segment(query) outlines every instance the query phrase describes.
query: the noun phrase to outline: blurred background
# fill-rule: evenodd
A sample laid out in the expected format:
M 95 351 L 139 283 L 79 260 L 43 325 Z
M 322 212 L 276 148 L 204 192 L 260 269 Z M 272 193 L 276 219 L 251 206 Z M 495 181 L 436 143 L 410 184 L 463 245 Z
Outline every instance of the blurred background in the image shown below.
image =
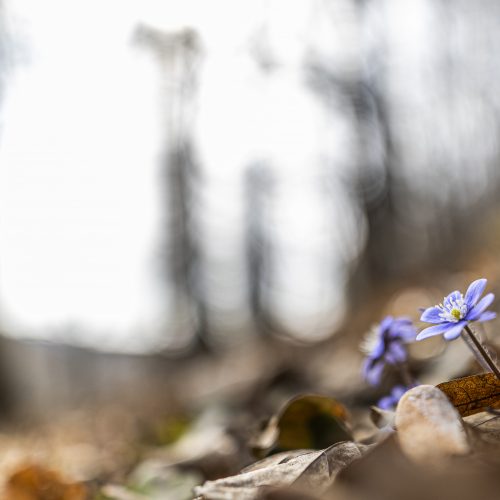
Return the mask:
M 464 290 L 470 280 L 485 276 L 493 292 L 500 276 L 500 92 L 500 4 L 492 0 L 377 0 L 127 1 L 0 0 L 0 366 L 4 415 L 46 415 L 85 403 L 122 400 L 136 406 L 147 400 L 168 406 L 180 391 L 195 399 L 217 387 L 236 386 L 302 358 L 325 371 L 313 379 L 325 388 L 339 387 L 357 376 L 360 359 L 356 344 L 369 327 L 389 312 L 418 318 L 418 307 L 434 304 L 453 288 Z

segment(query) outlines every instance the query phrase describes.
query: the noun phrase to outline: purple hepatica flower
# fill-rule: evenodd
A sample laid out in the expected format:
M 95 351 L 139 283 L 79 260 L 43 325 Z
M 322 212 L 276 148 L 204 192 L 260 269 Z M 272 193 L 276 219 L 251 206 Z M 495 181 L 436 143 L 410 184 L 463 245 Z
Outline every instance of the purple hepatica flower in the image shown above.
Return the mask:
M 382 409 L 387 410 L 393 409 L 396 406 L 403 395 L 410 388 L 401 385 L 394 386 L 389 395 L 383 397 L 378 401 L 377 406 Z
M 496 316 L 495 312 L 486 311 L 494 299 L 494 294 L 490 293 L 486 295 L 480 300 L 479 299 L 485 288 L 487 281 L 486 279 L 479 279 L 470 284 L 470 285 L 464 297 L 459 291 L 454 291 L 444 298 L 443 303 L 433 307 L 428 308 L 422 313 L 421 320 L 430 323 L 435 323 L 435 325 L 424 329 L 417 335 L 416 340 L 421 340 L 431 336 L 442 334 L 446 340 L 453 340 L 460 336 L 461 332 L 468 323 L 474 321 L 486 321 L 494 319 Z
M 372 385 L 379 385 L 382 375 L 383 370 L 386 364 L 396 365 L 400 363 L 404 363 L 407 359 L 407 351 L 405 343 L 415 340 L 416 331 L 410 319 L 404 317 L 394 318 L 391 316 L 387 316 L 382 321 L 379 326 L 374 329 L 369 338 L 364 344 L 363 349 L 367 354 L 363 367 L 363 377 Z

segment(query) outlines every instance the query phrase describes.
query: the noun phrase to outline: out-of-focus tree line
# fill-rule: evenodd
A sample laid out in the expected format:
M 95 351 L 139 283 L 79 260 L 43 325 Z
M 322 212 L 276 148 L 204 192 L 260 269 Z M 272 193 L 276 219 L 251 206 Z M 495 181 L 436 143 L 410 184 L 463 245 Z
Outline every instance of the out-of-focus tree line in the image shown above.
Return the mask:
M 346 286 L 352 309 L 371 299 L 386 285 L 423 284 L 435 274 L 457 271 L 469 254 L 473 255 L 486 243 L 480 240 L 496 226 L 486 227 L 498 211 L 499 175 L 499 113 L 496 86 L 500 66 L 495 57 L 499 8 L 493 1 L 471 6 L 463 2 L 412 2 L 402 5 L 392 1 L 347 2 L 317 2 L 311 8 L 313 29 L 324 22 L 334 35 L 347 25 L 356 47 L 339 47 L 338 61 L 328 57 L 328 48 L 310 36 L 298 69 L 304 93 L 308 93 L 329 113 L 350 129 L 343 147 L 349 151 L 348 168 L 337 166 L 333 158 L 326 158 L 322 173 L 304 162 L 303 169 L 318 178 L 316 195 L 322 202 L 324 211 L 336 210 L 326 231 L 342 235 L 334 221 L 353 208 L 350 204 L 332 204 L 327 195 L 336 196 L 329 183 L 346 193 L 356 213 L 346 230 L 355 233 L 364 227 L 363 244 L 359 253 L 345 245 Z M 165 256 L 181 304 L 187 299 L 195 311 L 197 338 L 204 346 L 211 335 L 210 310 L 203 279 L 216 272 L 203 267 L 203 242 L 198 233 L 200 198 L 204 189 L 203 166 L 197 168 L 196 143 L 180 114 L 189 109 L 189 101 L 203 84 L 202 42 L 192 30 L 170 36 L 142 27 L 139 35 L 162 53 L 165 81 L 175 81 L 170 99 L 168 145 L 165 159 L 166 185 L 171 201 L 169 234 L 176 235 Z M 241 181 L 244 186 L 244 239 L 249 307 L 257 332 L 286 333 L 286 328 L 272 310 L 273 266 L 280 266 L 280 255 L 275 240 L 272 211 L 279 198 L 279 176 L 274 173 L 272 159 L 246 164 Z M 285 18 L 261 26 L 261 37 L 252 49 L 255 62 L 270 81 L 281 61 L 273 59 L 273 47 L 268 38 L 274 22 L 287 23 Z M 332 124 L 331 137 L 339 133 Z
M 496 2 L 371 0 L 365 1 L 329 0 L 294 4 L 272 1 L 243 9 L 254 16 L 239 33 L 234 8 L 219 13 L 227 16 L 217 33 L 212 24 L 194 15 L 191 27 L 171 30 L 138 21 L 130 45 L 152 56 L 158 71 L 161 128 L 162 237 L 156 254 L 157 270 L 171 294 L 169 318 L 165 324 L 170 348 L 213 348 L 246 334 L 283 335 L 304 340 L 323 339 L 341 328 L 355 311 L 376 298 L 381 289 L 421 283 L 436 273 L 456 270 L 485 243 L 481 238 L 498 230 L 491 222 L 498 211 L 499 175 L 499 102 L 497 89 L 500 67 L 496 54 L 500 8 Z M 0 57 L 5 62 L 21 34 L 3 29 Z M 2 90 L 9 86 L 4 63 Z M 9 21 L 9 5 L 0 12 Z

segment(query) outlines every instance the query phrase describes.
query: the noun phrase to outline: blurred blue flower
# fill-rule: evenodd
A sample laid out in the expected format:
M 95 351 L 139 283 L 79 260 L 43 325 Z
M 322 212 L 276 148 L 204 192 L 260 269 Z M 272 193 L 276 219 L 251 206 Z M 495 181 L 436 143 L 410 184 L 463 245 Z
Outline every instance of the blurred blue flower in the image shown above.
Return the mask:
M 384 396 L 378 401 L 377 406 L 382 409 L 387 410 L 393 409 L 396 406 L 403 395 L 410 388 L 401 385 L 394 386 L 389 395 Z
M 446 340 L 453 340 L 460 336 L 463 329 L 469 322 L 476 321 L 486 321 L 494 319 L 496 316 L 495 312 L 486 311 L 494 299 L 494 294 L 490 293 L 486 295 L 480 300 L 479 299 L 485 289 L 487 281 L 486 279 L 478 279 L 470 284 L 470 285 L 464 297 L 459 291 L 454 291 L 444 298 L 443 303 L 426 309 L 421 316 L 420 320 L 430 323 L 435 323 L 435 325 L 424 329 L 417 335 L 416 340 L 421 340 L 431 336 L 442 334 Z
M 367 355 L 363 365 L 363 377 L 372 385 L 379 385 L 385 365 L 389 364 L 394 365 L 404 363 L 407 359 L 407 351 L 405 343 L 415 340 L 416 332 L 415 328 L 409 318 L 403 317 L 394 318 L 391 316 L 386 316 L 381 322 L 371 333 L 362 346 L 362 348 Z

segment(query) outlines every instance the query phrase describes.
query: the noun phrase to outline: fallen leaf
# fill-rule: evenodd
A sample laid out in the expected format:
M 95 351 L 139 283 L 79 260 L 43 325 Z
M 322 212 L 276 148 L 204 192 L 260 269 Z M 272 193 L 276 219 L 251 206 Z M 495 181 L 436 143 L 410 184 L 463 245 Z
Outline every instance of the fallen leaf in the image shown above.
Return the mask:
M 353 440 L 348 423 L 349 416 L 345 407 L 333 398 L 319 395 L 302 395 L 291 400 L 282 408 L 278 414 L 271 418 L 267 426 L 250 444 L 255 455 L 261 457 L 273 452 L 301 449 L 312 449 L 321 450 L 337 442 Z
M 376 406 L 370 406 L 370 419 L 375 426 L 379 429 L 394 428 L 395 411 L 382 409 Z
M 442 392 L 433 386 L 429 385 L 420 385 L 409 390 L 402 397 L 397 406 L 395 420 L 398 441 L 403 452 L 414 461 L 423 463 L 431 461 L 438 461 L 445 457 L 455 455 L 464 455 L 470 451 L 465 430 L 458 412 Z
M 301 452 L 285 453 L 267 458 L 243 470 L 240 474 L 214 481 L 207 481 L 201 486 L 195 487 L 195 494 L 205 500 L 253 500 L 258 498 L 263 488 L 275 487 L 280 488 L 292 486 L 299 491 L 307 491 L 312 489 L 319 494 L 330 486 L 338 472 L 354 460 L 361 457 L 363 452 L 369 447 L 351 442 L 342 442 L 333 445 L 324 450 L 305 450 Z
M 102 488 L 102 494 L 105 500 L 145 500 L 145 496 L 141 494 L 131 491 L 127 488 L 119 485 L 107 485 Z
M 382 443 L 372 448 L 360 458 L 344 469 L 339 475 L 327 495 L 321 496 L 322 500 L 441 500 L 445 499 L 464 500 L 497 498 L 500 487 L 499 465 L 491 462 L 485 467 L 483 461 L 479 461 L 476 455 L 470 455 L 452 460 L 444 460 L 443 467 L 437 467 L 435 463 L 415 463 L 402 453 L 395 433 Z
M 87 495 L 86 489 L 82 484 L 74 483 L 73 484 L 67 483 L 56 473 L 36 465 L 29 465 L 18 470 L 12 474 L 7 483 L 5 494 L 4 498 L 10 500 L 84 500 Z
M 298 457 L 311 452 L 311 450 L 305 449 L 298 449 L 300 450 L 295 450 L 277 453 L 269 456 L 242 469 L 239 473 L 244 473 L 254 471 L 287 462 L 296 457 Z
M 193 423 L 193 421 L 187 417 L 182 415 L 180 416 L 175 416 L 163 419 L 158 421 L 153 424 L 152 435 L 155 444 L 164 445 L 169 445 L 176 442 L 188 433 Z
M 486 410 L 489 408 L 500 408 L 500 382 L 492 372 L 464 377 L 439 384 L 436 387 L 446 394 L 447 397 L 459 412 L 461 416 L 466 416 Z
M 154 464 L 150 461 L 146 461 L 138 466 L 138 467 L 128 478 L 126 485 L 108 484 L 101 488 L 101 492 L 106 500 L 190 500 L 192 497 L 192 489 L 203 480 L 203 476 L 193 472 L 180 470 L 177 466 L 164 467 L 161 463 Z

